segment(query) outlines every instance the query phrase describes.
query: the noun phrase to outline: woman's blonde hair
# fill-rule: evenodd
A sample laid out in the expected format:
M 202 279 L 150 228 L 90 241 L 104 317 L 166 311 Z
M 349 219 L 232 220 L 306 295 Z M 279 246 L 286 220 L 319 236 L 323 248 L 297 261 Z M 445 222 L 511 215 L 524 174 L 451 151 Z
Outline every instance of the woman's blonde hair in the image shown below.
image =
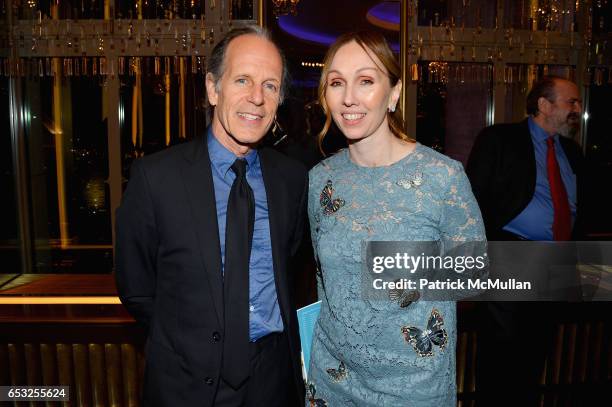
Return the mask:
M 390 81 L 391 87 L 394 87 L 400 79 L 401 73 L 401 68 L 387 42 L 381 33 L 373 31 L 356 31 L 343 34 L 331 45 L 326 54 L 318 89 L 319 102 L 324 112 L 326 117 L 324 125 L 318 136 L 318 145 L 322 152 L 322 142 L 331 125 L 332 117 L 325 96 L 327 85 L 327 77 L 331 63 L 337 52 L 343 46 L 354 41 L 371 57 L 371 52 L 378 60 L 372 58 L 373 61 L 382 72 L 386 73 Z M 414 139 L 408 136 L 404 130 L 404 122 L 400 106 L 396 106 L 395 112 L 387 112 L 387 116 L 390 129 L 393 135 L 402 140 L 409 141 L 414 141 Z M 382 62 L 382 66 L 378 65 Z

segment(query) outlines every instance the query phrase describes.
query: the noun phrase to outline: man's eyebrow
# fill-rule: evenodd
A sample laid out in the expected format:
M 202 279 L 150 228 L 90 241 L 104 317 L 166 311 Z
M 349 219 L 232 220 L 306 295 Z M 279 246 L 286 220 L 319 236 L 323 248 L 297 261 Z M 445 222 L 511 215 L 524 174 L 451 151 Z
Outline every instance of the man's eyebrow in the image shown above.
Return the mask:
M 232 77 L 234 78 L 238 78 L 243 77 L 247 78 L 252 79 L 252 75 L 251 75 L 247 73 L 237 73 Z M 263 80 L 262 83 L 265 82 L 272 81 L 280 83 L 282 81 L 279 79 L 274 77 L 270 77 Z

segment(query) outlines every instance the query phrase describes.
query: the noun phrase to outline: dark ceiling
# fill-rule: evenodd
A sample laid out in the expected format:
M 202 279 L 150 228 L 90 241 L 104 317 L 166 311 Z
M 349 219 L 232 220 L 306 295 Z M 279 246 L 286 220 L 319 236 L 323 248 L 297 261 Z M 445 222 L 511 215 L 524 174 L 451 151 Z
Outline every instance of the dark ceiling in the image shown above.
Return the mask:
M 369 29 L 378 30 L 384 33 L 388 39 L 397 42 L 399 33 L 382 29 L 373 25 L 367 21 L 366 16 L 369 9 L 382 1 L 380 0 L 300 0 L 297 9 L 297 15 L 291 19 L 293 23 L 304 29 L 324 35 L 336 37 L 344 32 L 361 29 Z M 325 53 L 327 46 L 304 40 L 288 34 L 279 27 L 277 18 L 273 15 L 271 5 L 266 10 L 266 20 L 267 26 L 281 45 L 289 60 L 295 63 L 302 61 L 320 61 Z

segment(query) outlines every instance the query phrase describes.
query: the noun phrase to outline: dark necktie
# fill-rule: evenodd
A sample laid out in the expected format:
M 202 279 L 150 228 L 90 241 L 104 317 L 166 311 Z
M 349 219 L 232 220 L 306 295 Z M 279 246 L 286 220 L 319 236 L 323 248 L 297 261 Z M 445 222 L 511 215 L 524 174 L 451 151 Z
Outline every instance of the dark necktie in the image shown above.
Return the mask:
M 554 214 L 553 223 L 553 239 L 559 241 L 566 241 L 571 239 L 571 215 L 568 197 L 560 172 L 559 166 L 556 158 L 554 141 L 553 137 L 547 137 L 547 171 L 553 205 Z
M 238 158 L 231 167 L 236 176 L 231 188 L 228 200 L 226 222 L 224 276 L 224 313 L 225 335 L 223 349 L 223 359 L 222 376 L 226 382 L 236 389 L 248 378 L 250 366 L 249 327 L 249 263 L 254 223 L 254 199 L 253 192 L 246 179 L 246 161 Z

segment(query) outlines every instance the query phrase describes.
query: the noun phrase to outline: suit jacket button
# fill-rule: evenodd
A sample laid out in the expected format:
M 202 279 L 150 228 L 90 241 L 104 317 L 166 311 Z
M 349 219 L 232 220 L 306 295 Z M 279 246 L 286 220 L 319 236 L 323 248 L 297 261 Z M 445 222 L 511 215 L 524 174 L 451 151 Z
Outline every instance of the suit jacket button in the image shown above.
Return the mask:
M 219 342 L 221 340 L 221 336 L 220 333 L 215 331 L 214 333 L 213 331 L 212 337 L 214 342 Z
M 206 377 L 205 380 L 204 380 L 206 384 L 210 386 L 213 385 L 214 381 L 212 378 L 208 377 Z

